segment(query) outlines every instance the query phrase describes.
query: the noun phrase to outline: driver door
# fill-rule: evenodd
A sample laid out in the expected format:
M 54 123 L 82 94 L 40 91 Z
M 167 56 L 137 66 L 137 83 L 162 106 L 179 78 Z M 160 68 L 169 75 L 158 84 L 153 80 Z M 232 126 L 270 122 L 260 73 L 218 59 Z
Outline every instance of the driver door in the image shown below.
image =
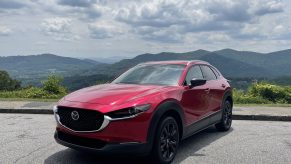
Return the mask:
M 185 109 L 185 113 L 186 123 L 188 125 L 194 124 L 193 123 L 202 118 L 207 114 L 208 114 L 209 98 L 209 88 L 206 82 L 204 85 L 193 87 L 194 88 L 186 87 L 190 85 L 190 80 L 195 79 L 193 78 L 199 79 L 203 79 L 203 75 L 201 69 L 199 65 L 195 65 L 190 68 L 189 69 L 185 79 L 185 85 L 186 85 L 184 93 L 183 93 L 181 102 L 184 109 Z

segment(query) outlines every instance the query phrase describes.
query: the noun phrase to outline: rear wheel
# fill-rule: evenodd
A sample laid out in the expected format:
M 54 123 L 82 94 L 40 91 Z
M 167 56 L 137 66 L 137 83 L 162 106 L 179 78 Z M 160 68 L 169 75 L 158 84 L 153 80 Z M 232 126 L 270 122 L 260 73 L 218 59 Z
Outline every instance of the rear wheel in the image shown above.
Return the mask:
M 222 116 L 221 122 L 219 122 L 219 123 L 215 125 L 217 129 L 217 130 L 222 131 L 228 131 L 230 129 L 232 122 L 232 106 L 229 100 L 226 100 L 223 105 Z
M 166 118 L 162 120 L 158 127 L 153 147 L 153 153 L 152 155 L 155 163 L 167 164 L 171 163 L 176 155 L 179 143 L 179 129 L 178 125 L 176 121 L 173 117 L 166 117 Z

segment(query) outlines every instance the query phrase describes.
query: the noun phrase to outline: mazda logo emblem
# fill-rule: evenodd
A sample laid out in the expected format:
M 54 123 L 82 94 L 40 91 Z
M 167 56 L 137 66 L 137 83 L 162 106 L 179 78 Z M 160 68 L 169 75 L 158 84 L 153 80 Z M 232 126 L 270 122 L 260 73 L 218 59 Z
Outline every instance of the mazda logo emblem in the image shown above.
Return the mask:
M 79 113 L 76 111 L 72 111 L 71 114 L 71 118 L 76 121 L 77 120 L 79 119 Z

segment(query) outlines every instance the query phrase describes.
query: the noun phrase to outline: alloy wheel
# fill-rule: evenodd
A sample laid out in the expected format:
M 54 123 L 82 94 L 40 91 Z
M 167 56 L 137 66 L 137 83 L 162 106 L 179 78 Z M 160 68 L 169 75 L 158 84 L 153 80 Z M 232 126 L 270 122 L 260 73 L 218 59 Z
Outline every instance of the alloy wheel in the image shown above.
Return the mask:
M 223 121 L 224 123 L 227 127 L 231 126 L 232 120 L 232 111 L 231 104 L 227 102 L 225 105 L 223 117 Z
M 165 161 L 169 161 L 173 159 L 176 153 L 178 147 L 179 137 L 178 127 L 176 123 L 177 122 L 171 121 L 173 120 L 169 120 L 164 124 L 160 137 L 160 152 L 162 157 Z

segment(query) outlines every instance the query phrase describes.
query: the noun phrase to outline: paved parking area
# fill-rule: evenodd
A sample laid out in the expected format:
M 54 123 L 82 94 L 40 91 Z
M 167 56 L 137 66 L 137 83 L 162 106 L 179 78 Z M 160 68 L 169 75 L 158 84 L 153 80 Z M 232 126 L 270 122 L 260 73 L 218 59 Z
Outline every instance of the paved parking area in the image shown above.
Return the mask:
M 256 105 L 258 106 L 234 106 L 233 113 L 234 117 L 233 118 L 237 120 L 259 120 L 280 121 L 291 121 L 291 108 L 290 106 L 282 107 L 272 107 L 262 106 Z M 0 113 L 19 113 L 40 114 L 53 114 L 52 107 L 58 103 L 56 102 L 49 102 L 27 101 L 2 101 L 4 100 L 0 101 Z
M 288 164 L 291 163 L 291 122 L 250 121 L 239 121 L 237 120 L 233 122 L 233 127 L 230 131 L 225 133 L 217 132 L 214 128 L 210 128 L 202 132 L 197 134 L 182 142 L 177 156 L 174 163 L 180 163 L 189 164 L 196 163 L 200 164 L 211 163 L 220 164 L 232 163 L 230 164 L 245 163 L 247 164 L 252 163 L 284 163 Z M 53 135 L 55 123 L 52 115 L 24 114 L 0 114 L 0 163 L 38 163 L 53 164 L 58 163 L 63 164 L 68 163 L 72 164 L 87 163 L 95 163 L 99 164 L 112 163 L 147 163 L 146 159 L 127 157 L 122 158 L 110 157 L 99 157 L 77 152 L 59 145 L 54 142 Z

